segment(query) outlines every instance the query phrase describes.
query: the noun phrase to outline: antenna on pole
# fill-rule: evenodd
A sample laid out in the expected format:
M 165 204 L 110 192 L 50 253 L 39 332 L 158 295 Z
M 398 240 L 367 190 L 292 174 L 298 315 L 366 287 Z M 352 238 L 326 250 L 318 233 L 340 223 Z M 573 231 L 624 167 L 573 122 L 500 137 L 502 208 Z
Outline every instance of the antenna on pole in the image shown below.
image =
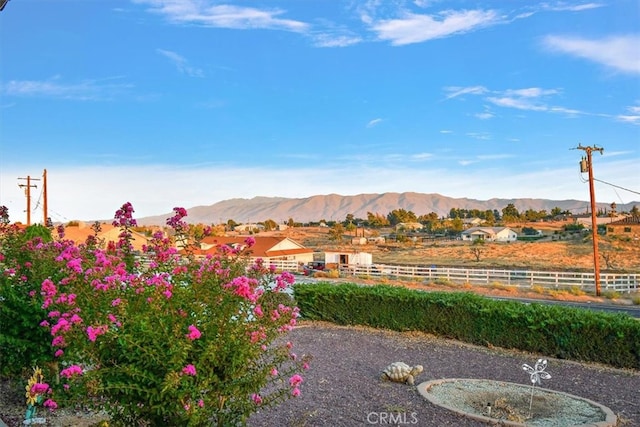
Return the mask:
M 580 169 L 581 173 L 588 172 L 589 176 L 590 199 L 591 205 L 592 229 L 593 250 L 594 270 L 595 285 L 596 291 L 596 296 L 601 296 L 600 273 L 598 247 L 598 241 L 596 207 L 592 161 L 592 151 L 599 151 L 601 155 L 603 153 L 603 149 L 596 146 L 590 147 L 579 144 L 577 148 L 585 151 L 587 156 L 582 158 L 580 162 Z

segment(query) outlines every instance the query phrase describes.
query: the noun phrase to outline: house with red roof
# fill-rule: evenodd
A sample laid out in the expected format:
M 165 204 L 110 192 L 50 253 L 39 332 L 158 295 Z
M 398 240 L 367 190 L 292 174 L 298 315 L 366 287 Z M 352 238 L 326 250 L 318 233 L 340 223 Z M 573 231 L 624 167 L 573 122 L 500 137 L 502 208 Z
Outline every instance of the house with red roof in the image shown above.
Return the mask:
M 252 259 L 260 258 L 267 263 L 274 261 L 281 261 L 295 262 L 300 265 L 309 263 L 313 261 L 314 250 L 306 247 L 288 237 L 276 236 L 254 236 L 250 237 L 242 236 L 207 236 L 202 241 L 198 255 L 216 254 L 219 246 L 224 245 L 241 250 L 247 250 Z M 255 242 L 250 248 L 246 239 L 253 239 Z

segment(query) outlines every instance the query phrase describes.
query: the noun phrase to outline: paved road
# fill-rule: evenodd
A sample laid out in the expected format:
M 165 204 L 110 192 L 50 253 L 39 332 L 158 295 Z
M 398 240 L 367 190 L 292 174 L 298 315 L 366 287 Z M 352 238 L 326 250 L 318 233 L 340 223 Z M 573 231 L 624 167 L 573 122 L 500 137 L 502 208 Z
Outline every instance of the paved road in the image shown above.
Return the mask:
M 496 297 L 489 297 L 498 300 L 509 300 L 518 301 L 529 304 L 536 303 L 554 305 L 560 305 L 570 307 L 603 311 L 613 313 L 625 313 L 636 318 L 640 318 L 640 306 L 633 306 L 609 304 L 591 303 L 585 303 L 562 301 L 535 299 L 518 298 Z

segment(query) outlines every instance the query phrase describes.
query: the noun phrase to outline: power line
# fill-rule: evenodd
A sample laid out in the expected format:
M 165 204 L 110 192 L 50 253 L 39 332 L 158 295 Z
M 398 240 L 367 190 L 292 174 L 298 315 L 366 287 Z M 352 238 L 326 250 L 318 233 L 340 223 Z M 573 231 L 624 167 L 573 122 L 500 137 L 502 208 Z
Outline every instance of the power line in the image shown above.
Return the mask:
M 632 190 L 616 185 L 599 179 L 593 178 L 595 182 L 596 181 L 597 181 L 613 187 L 621 189 L 635 194 L 640 194 L 640 192 Z

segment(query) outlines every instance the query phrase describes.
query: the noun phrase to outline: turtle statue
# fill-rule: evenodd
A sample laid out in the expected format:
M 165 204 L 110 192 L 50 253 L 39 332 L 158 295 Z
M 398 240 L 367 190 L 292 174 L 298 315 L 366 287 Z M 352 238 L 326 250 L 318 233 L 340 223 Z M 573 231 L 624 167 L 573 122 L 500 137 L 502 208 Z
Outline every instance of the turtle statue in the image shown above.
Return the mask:
M 416 376 L 423 372 L 423 366 L 419 365 L 414 366 L 410 366 L 405 363 L 401 362 L 395 362 L 387 366 L 383 372 L 382 377 L 383 380 L 387 380 L 404 383 L 411 385 L 414 385 L 414 381 Z

